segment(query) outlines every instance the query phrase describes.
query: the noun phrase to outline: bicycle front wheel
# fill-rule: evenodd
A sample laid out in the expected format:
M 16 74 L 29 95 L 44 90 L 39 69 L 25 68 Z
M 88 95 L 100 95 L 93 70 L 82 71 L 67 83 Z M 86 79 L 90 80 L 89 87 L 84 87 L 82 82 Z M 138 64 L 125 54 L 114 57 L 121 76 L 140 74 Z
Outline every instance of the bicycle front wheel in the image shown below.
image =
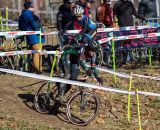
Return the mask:
M 90 123 L 90 122 L 94 120 L 99 110 L 99 101 L 95 94 L 94 94 L 90 92 L 84 91 L 80 91 L 76 93 L 68 100 L 67 105 L 66 111 L 67 117 L 71 123 L 75 124 L 76 125 L 86 125 Z

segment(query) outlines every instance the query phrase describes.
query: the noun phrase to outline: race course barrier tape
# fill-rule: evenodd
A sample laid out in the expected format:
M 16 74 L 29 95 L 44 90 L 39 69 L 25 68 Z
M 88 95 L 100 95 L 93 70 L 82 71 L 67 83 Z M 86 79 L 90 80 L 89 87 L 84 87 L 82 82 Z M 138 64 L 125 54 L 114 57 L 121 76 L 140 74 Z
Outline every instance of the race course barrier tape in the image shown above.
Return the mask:
M 155 77 L 142 75 L 134 74 L 130 74 L 133 76 L 141 78 L 149 79 L 153 80 L 160 81 L 160 77 Z
M 51 51 L 37 50 L 28 50 L 24 51 L 16 51 L 4 52 L 0 52 L 0 56 L 9 56 L 22 55 L 27 54 L 40 53 L 42 55 L 48 55 L 52 54 L 56 55 L 60 55 L 64 52 L 55 51 Z M 104 72 L 110 73 L 111 74 L 116 75 L 120 77 L 126 78 L 130 79 L 128 78 L 132 78 L 132 76 L 136 77 L 149 79 L 153 80 L 160 81 L 160 77 L 144 76 L 146 75 L 131 74 L 131 75 L 119 72 L 115 72 L 114 70 L 109 69 L 100 67 L 96 67 L 97 69 L 98 70 Z M 87 66 L 89 66 L 88 64 Z
M 36 50 L 27 50 L 25 51 L 16 51 L 4 52 L 0 52 L 0 56 L 3 56 L 1 57 L 5 56 L 9 56 L 22 55 L 26 54 L 41 53 L 39 54 L 43 55 L 47 54 L 45 55 L 50 54 L 59 55 L 63 53 L 64 52 L 54 51 L 50 51 Z M 132 77 L 132 76 L 127 74 L 116 72 L 110 69 L 105 68 L 97 67 L 97 70 L 109 73 L 114 74 L 120 77 L 127 78 L 128 78 L 128 79 Z M 88 64 L 87 66 L 89 66 Z
M 138 92 L 132 91 L 129 92 L 129 91 L 118 89 L 111 88 L 104 86 L 97 85 L 86 83 L 81 82 L 77 81 L 70 80 L 54 77 L 49 77 L 41 75 L 35 74 L 24 72 L 13 70 L 0 68 L 1 73 L 2 72 L 11 73 L 9 74 L 14 74 L 27 77 L 32 78 L 43 80 L 55 82 L 61 82 L 59 83 L 69 84 L 73 85 L 86 87 L 89 88 L 97 89 L 107 91 L 113 92 L 117 93 L 126 94 L 136 95 L 137 93 L 142 95 L 149 96 L 153 96 L 160 97 L 160 94 L 158 93 L 154 93 L 139 91 Z
M 131 26 L 129 27 L 124 27 L 110 28 L 99 28 L 98 27 L 97 32 L 101 33 L 99 32 L 106 32 L 121 31 L 127 31 L 140 30 L 145 29 L 149 29 L 153 28 L 151 29 L 157 28 L 159 27 L 147 26 Z M 66 33 L 73 34 L 79 33 L 81 30 L 67 30 Z
M 4 36 L 12 38 L 13 37 L 14 38 L 16 36 L 31 35 L 39 34 L 44 35 L 54 35 L 59 33 L 55 31 L 51 32 L 43 32 L 43 33 L 40 31 L 11 31 L 9 32 L 0 32 L 0 36 Z
M 128 94 L 135 95 L 135 92 L 131 92 L 123 90 L 110 88 L 105 86 L 96 85 L 87 83 L 84 83 L 82 82 L 69 80 L 55 77 L 49 77 L 41 75 L 35 74 L 24 72 L 13 70 L 0 68 L 1 73 L 2 72 L 11 73 L 9 74 L 14 74 L 27 77 L 38 79 L 49 81 L 56 82 L 60 82 L 66 84 L 71 84 L 73 85 L 87 87 L 88 89 L 88 87 L 90 88 L 103 90 L 113 92 L 125 94 Z
M 16 51 L 4 52 L 0 52 L 0 56 L 3 56 L 1 57 L 5 56 L 9 56 L 22 55 L 27 54 L 40 53 L 42 55 L 50 54 L 59 55 L 64 52 L 51 51 L 37 50 L 27 50 L 25 51 Z
M 99 40 L 97 41 L 101 44 L 107 42 L 113 39 L 115 41 L 126 40 L 133 39 L 148 38 L 146 37 L 150 38 L 155 37 L 160 37 L 160 33 L 150 33 L 146 34 L 132 35 L 125 36 L 113 37 L 115 38 L 110 37 Z M 16 36 L 31 35 L 39 34 L 44 35 L 54 35 L 59 33 L 55 31 L 51 32 L 45 32 L 41 33 L 40 31 L 12 31 L 10 32 L 0 32 L 0 36 L 5 36 L 10 38 L 14 38 Z
M 17 27 L 18 27 L 18 24 L 9 24 L 5 25 L 7 24 L 1 24 L 4 26 Z
M 110 73 L 114 75 L 116 75 L 120 77 L 126 78 L 130 79 L 128 78 L 132 78 L 132 76 L 130 75 L 118 72 L 116 72 L 110 69 L 98 67 L 97 68 L 96 66 L 97 70 L 104 72 Z
M 37 50 L 28 50 L 24 51 L 16 51 L 4 52 L 0 52 L 0 56 L 9 56 L 22 55 L 27 54 L 40 53 L 42 55 L 48 55 L 52 54 L 56 55 L 60 55 L 64 52 L 55 51 L 51 51 Z M 98 70 L 104 72 L 110 73 L 111 74 L 116 75 L 120 77 L 126 78 L 130 79 L 128 78 L 132 78 L 132 76 L 142 78 L 149 79 L 153 80 L 160 81 L 160 77 L 144 76 L 146 75 L 131 74 L 131 75 L 119 72 L 115 72 L 114 70 L 109 69 L 100 67 L 96 67 L 97 69 Z M 88 64 L 87 66 L 89 66 Z
M 97 32 L 107 32 L 120 31 L 128 31 L 139 30 L 145 29 L 149 29 L 153 28 L 151 29 L 156 28 L 158 27 L 150 26 L 131 26 L 129 27 L 124 27 L 110 28 L 99 28 L 98 27 Z
M 99 44 L 105 43 L 113 39 L 114 41 L 127 40 L 136 39 L 147 38 L 160 37 L 160 33 L 147 33 L 149 34 L 144 34 L 134 35 L 122 36 L 111 38 L 113 37 L 104 38 L 100 40 L 98 40 Z

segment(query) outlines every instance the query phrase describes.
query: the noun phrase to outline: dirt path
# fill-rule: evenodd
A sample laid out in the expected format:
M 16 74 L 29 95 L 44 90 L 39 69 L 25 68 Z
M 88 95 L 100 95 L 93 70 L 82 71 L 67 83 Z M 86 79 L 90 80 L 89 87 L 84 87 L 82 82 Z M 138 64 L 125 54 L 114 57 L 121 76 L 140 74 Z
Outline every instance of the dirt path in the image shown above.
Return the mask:
M 26 78 L 18 76 L 6 74 L 7 75 L 0 76 L 0 114 L 1 117 L 4 113 L 6 117 L 7 116 L 14 118 L 14 120 L 18 121 L 22 120 L 21 121 L 27 122 L 31 125 L 48 126 L 46 127 L 54 128 L 59 130 L 63 129 L 61 130 L 67 129 L 65 130 L 72 129 L 82 130 L 89 129 L 93 129 L 97 130 L 99 128 L 94 125 L 90 125 L 86 127 L 78 127 L 69 123 L 66 119 L 64 114 L 58 114 L 56 117 L 55 115 L 41 114 L 37 112 L 36 111 L 33 105 L 34 95 L 34 93 L 39 87 L 42 83 L 36 84 L 34 83 L 41 82 L 38 80 L 33 79 L 29 78 Z M 36 85 L 30 86 L 33 84 L 34 84 Z M 1 121 L 0 123 L 1 125 Z
M 115 94 L 96 90 L 96 92 L 100 99 L 100 105 L 101 103 L 100 111 L 96 119 L 92 123 L 87 126 L 83 127 L 79 127 L 71 124 L 67 121 L 64 114 L 58 114 L 57 116 L 53 115 L 45 114 L 41 114 L 36 111 L 33 104 L 34 95 L 42 83 L 40 80 L 37 80 L 20 76 L 8 74 L 1 74 L 0 77 L 0 126 L 5 127 L 12 127 L 17 128 L 21 124 L 27 126 L 27 128 L 33 129 L 51 130 L 49 129 L 58 130 L 117 130 L 137 130 L 138 126 L 137 111 L 136 98 L 131 97 L 131 120 L 130 124 L 127 120 L 127 109 L 128 95 Z M 145 130 L 160 130 L 160 105 L 159 98 L 151 97 L 140 96 L 141 110 L 142 128 Z M 156 92 L 160 93 L 159 82 L 152 81 L 139 79 L 133 79 L 134 84 L 132 89 L 134 90 L 138 87 L 141 90 Z M 123 89 L 127 90 L 128 88 L 129 81 L 127 80 L 118 79 L 118 81 L 115 85 L 112 75 L 101 74 L 104 78 L 106 85 L 111 87 Z M 159 75 L 159 70 L 150 70 L 150 73 L 154 73 L 155 75 Z M 135 74 L 139 72 L 139 70 L 134 70 Z M 144 68 L 143 73 L 148 72 Z

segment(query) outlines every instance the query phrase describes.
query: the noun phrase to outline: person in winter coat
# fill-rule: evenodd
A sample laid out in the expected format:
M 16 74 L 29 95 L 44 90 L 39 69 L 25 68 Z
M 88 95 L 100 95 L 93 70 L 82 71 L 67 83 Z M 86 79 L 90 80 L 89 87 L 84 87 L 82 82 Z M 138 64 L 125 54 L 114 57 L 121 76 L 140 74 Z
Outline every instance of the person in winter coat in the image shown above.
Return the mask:
M 100 4 L 97 9 L 96 12 L 96 21 L 103 23 L 106 27 L 110 27 L 113 26 L 113 11 L 108 2 L 110 1 L 106 0 L 103 0 L 103 4 Z
M 69 22 L 73 20 L 73 12 L 72 8 L 73 10 L 72 5 L 72 0 L 63 0 L 63 4 L 59 7 L 59 11 L 57 15 L 57 27 L 59 32 L 63 32 L 63 31 L 65 27 Z
M 85 8 L 84 12 L 86 16 L 90 17 L 91 13 L 90 10 L 92 7 L 93 2 L 94 4 L 94 0 L 87 0 L 86 4 L 86 8 Z
M 139 4 L 138 11 L 138 13 L 145 17 L 146 18 L 156 18 L 157 16 L 157 15 L 156 0 L 141 0 Z
M 129 26 L 133 26 L 134 24 L 134 22 L 133 15 L 138 18 L 144 20 L 146 19 L 141 15 L 139 15 L 136 11 L 134 6 L 132 2 L 127 0 L 121 0 L 117 1 L 114 5 L 113 10 L 118 19 L 118 24 L 120 27 Z
M 19 18 L 18 25 L 19 23 L 19 29 L 22 31 L 42 31 L 43 33 L 43 30 L 41 22 L 38 16 L 34 14 L 34 6 L 32 2 L 29 1 L 24 3 L 24 8 L 25 8 L 22 12 Z M 28 35 L 27 37 L 26 35 L 27 44 L 31 46 L 33 50 L 42 50 L 42 43 L 46 42 L 45 41 L 45 38 L 42 36 L 40 39 L 40 35 Z M 39 53 L 35 53 L 33 56 L 33 63 L 34 67 L 38 73 L 41 73 L 42 72 L 42 68 L 41 61 L 42 61 L 41 57 Z

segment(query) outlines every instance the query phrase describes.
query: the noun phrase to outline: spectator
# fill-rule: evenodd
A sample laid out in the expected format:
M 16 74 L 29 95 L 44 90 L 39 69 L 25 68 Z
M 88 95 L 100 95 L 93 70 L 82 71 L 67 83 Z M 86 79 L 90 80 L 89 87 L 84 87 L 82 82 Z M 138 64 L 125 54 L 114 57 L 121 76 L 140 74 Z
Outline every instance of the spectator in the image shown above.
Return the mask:
M 86 12 L 84 12 L 86 16 L 90 17 L 91 13 L 90 10 L 92 7 L 93 2 L 94 4 L 94 0 L 87 0 L 85 11 Z
M 145 17 L 146 18 L 156 18 L 157 16 L 157 15 L 156 0 L 141 0 L 139 4 L 138 11 L 138 13 Z
M 42 25 L 40 20 L 37 15 L 34 14 L 35 9 L 34 8 L 34 4 L 31 2 L 29 1 L 24 3 L 24 8 L 25 8 L 22 12 L 19 18 L 18 25 L 19 23 L 19 29 L 23 31 L 41 31 L 39 30 L 43 31 Z M 27 44 L 35 50 L 42 50 L 42 43 L 46 42 L 44 37 L 40 38 L 40 36 L 38 35 L 28 35 L 30 36 L 26 36 L 27 42 Z M 41 65 L 42 59 L 39 53 L 35 53 L 33 56 L 33 63 L 34 67 L 38 73 L 41 73 L 42 71 L 42 63 Z M 39 40 L 41 39 L 41 41 Z
M 72 10 L 74 5 L 72 4 L 72 0 L 63 0 L 63 4 L 60 6 L 59 11 L 57 15 L 57 23 L 58 31 L 63 32 L 63 31 L 65 27 L 69 22 L 73 20 L 73 11 Z
M 76 2 L 76 4 L 84 8 L 83 9 L 87 8 L 86 7 L 86 0 L 80 0 Z
M 103 0 L 103 3 L 99 5 L 96 11 L 96 19 L 97 21 L 102 23 L 107 27 L 113 26 L 113 11 L 109 4 L 110 0 Z
M 137 13 L 134 6 L 132 2 L 127 0 L 121 0 L 117 1 L 114 5 L 113 10 L 118 19 L 118 24 L 120 27 L 129 26 L 133 26 L 134 24 L 134 22 L 133 15 L 138 18 L 143 19 L 141 20 L 145 20 L 145 18 Z

